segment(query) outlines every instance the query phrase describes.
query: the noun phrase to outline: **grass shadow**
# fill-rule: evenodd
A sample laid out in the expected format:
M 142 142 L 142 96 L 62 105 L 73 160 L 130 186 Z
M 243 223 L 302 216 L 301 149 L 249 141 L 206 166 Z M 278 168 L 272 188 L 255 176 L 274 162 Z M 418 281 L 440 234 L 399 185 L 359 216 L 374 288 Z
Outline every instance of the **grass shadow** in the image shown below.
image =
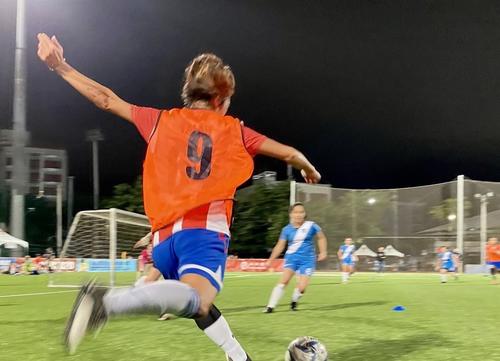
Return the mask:
M 376 339 L 363 339 L 357 344 L 338 352 L 331 352 L 331 358 L 335 360 L 351 361 L 364 360 L 368 359 L 371 361 L 395 361 L 400 359 L 405 356 L 424 348 L 428 349 L 442 346 L 451 347 L 451 341 L 437 334 L 418 334 L 416 335 L 411 335 L 401 339 L 392 340 Z
M 307 308 L 303 308 L 304 310 L 317 311 L 323 311 L 328 310 L 328 311 L 345 309 L 350 308 L 358 307 L 373 306 L 378 306 L 388 304 L 388 301 L 373 301 L 369 302 L 360 302 L 354 303 L 334 304 L 316 307 Z M 302 305 L 307 306 L 305 303 Z

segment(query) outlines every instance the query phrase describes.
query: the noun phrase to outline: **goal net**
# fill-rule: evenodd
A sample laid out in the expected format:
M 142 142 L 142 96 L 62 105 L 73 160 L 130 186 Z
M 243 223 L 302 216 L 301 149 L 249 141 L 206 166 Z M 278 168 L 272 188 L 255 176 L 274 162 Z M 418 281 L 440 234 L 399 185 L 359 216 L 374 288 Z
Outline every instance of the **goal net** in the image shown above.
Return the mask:
M 86 280 L 90 278 L 97 278 L 100 283 L 110 286 L 124 285 L 133 283 L 136 277 L 137 263 L 137 258 L 142 249 L 134 249 L 134 244 L 150 231 L 150 225 L 148 219 L 144 215 L 112 208 L 112 209 L 84 211 L 79 212 L 75 217 L 68 234 L 59 258 L 51 261 L 50 265 L 53 271 L 49 278 L 49 286 L 56 287 L 64 287 L 79 286 Z

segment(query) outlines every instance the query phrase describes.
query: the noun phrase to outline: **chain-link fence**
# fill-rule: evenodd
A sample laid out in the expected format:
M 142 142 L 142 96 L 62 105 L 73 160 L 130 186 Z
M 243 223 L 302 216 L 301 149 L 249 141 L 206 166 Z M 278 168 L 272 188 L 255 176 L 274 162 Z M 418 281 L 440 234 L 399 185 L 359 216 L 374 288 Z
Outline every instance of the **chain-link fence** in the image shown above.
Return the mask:
M 485 238 L 496 235 L 500 228 L 500 183 L 459 179 L 455 181 L 418 187 L 375 190 L 359 190 L 334 188 L 327 186 L 292 183 L 290 200 L 303 202 L 307 210 L 308 218 L 318 223 L 323 229 L 328 238 L 329 260 L 321 266 L 328 269 L 335 269 L 339 267 L 336 253 L 345 238 L 349 237 L 354 240 L 358 248 L 363 244 L 370 250 L 376 252 L 379 247 L 389 247 L 399 252 L 387 256 L 386 268 L 395 271 L 432 271 L 436 262 L 436 248 L 446 246 L 459 253 L 464 264 L 479 264 L 485 260 L 480 255 L 485 246 L 480 242 L 483 228 L 483 243 Z M 376 260 L 372 255 L 359 255 L 357 270 L 368 270 L 376 268 Z

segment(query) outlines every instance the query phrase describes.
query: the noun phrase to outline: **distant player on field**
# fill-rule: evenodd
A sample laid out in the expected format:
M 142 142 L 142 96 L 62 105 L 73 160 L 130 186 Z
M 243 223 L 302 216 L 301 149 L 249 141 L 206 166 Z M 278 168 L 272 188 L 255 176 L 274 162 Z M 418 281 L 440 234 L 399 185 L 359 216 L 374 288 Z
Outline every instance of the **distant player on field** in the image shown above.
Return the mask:
M 447 283 L 447 276 L 449 273 L 453 274 L 454 278 L 457 279 L 457 256 L 445 246 L 440 248 L 440 251 L 437 256 L 437 264 L 436 269 L 440 271 L 441 283 Z
M 382 245 L 381 247 L 378 247 L 378 249 L 376 253 L 376 260 L 377 272 L 380 274 L 384 272 L 385 266 L 386 257 L 385 253 L 385 249 Z
M 289 211 L 290 223 L 282 229 L 279 239 L 272 252 L 267 262 L 268 267 L 287 247 L 284 262 L 284 269 L 279 283 L 274 287 L 265 311 L 267 313 L 271 313 L 277 305 L 284 292 L 285 288 L 295 274 L 297 278 L 297 285 L 293 292 L 291 303 L 291 310 L 295 311 L 297 307 L 297 303 L 304 293 L 309 283 L 316 266 L 316 260 L 321 261 L 327 258 L 327 241 L 325 236 L 320 227 L 312 221 L 306 221 L 306 212 L 303 203 L 296 203 L 291 206 Z M 319 252 L 316 257 L 315 244 L 315 239 L 317 240 Z
M 354 252 L 356 251 L 355 245 L 352 244 L 352 239 L 347 237 L 344 241 L 344 245 L 341 245 L 339 249 L 337 254 L 341 265 L 342 279 L 342 283 L 346 284 L 348 281 L 350 276 L 354 270 L 355 258 Z
M 496 273 L 500 268 L 500 244 L 498 244 L 498 239 L 494 237 L 491 238 L 489 238 L 486 248 L 486 257 L 487 265 L 489 266 L 492 279 L 491 282 L 493 284 L 498 284 Z
M 65 61 L 62 47 L 54 36 L 50 38 L 45 34 L 38 34 L 38 57 L 50 68 L 96 106 L 134 124 L 148 145 L 143 168 L 144 209 L 152 227 L 154 265 L 166 279 L 141 286 L 107 291 L 89 283 L 80 290 L 65 331 L 65 343 L 70 353 L 74 353 L 86 334 L 103 326 L 108 317 L 141 312 L 168 313 L 195 319 L 198 326 L 213 341 L 223 349 L 231 361 L 246 361 L 250 359 L 233 335 L 225 319 L 213 303 L 222 286 L 230 235 L 229 228 L 232 217 L 233 200 L 236 188 L 249 179 L 253 171 L 253 156 L 261 154 L 282 160 L 300 170 L 307 183 L 317 183 L 321 177 L 312 164 L 296 149 L 279 143 L 246 127 L 236 118 L 226 115 L 235 87 L 235 80 L 231 69 L 213 54 L 202 54 L 193 59 L 185 70 L 182 92 L 184 108 L 160 109 L 137 106 L 124 101 L 111 90 L 77 71 Z

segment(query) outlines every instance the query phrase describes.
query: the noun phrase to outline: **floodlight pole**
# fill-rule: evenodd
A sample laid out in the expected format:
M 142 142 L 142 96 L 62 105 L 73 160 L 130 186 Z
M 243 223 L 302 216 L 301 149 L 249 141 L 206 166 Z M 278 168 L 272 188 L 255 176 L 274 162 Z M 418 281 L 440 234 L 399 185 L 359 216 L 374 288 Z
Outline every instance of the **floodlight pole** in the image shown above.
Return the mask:
M 71 225 L 73 218 L 73 212 L 74 192 L 74 176 L 68 176 L 67 181 L 67 227 L 69 228 Z
M 56 224 L 57 222 L 56 231 L 57 253 L 58 257 L 62 256 L 61 255 L 62 245 L 62 201 L 63 203 L 62 196 L 62 185 L 60 182 L 57 186 L 56 201 Z
M 26 142 L 26 31 L 25 16 L 26 0 L 17 0 L 16 35 L 15 62 L 14 88 L 13 111 L 13 143 L 12 150 L 13 168 L 11 184 L 10 229 L 10 233 L 19 238 L 24 240 L 24 205 L 25 201 L 24 197 L 26 180 L 24 156 L 24 149 Z
M 480 200 L 480 264 L 485 266 L 486 258 L 486 254 L 487 230 L 487 211 L 488 199 L 494 196 L 494 192 L 487 192 L 489 193 L 481 194 L 478 193 L 473 196 Z
M 99 165 L 98 154 L 98 142 L 104 140 L 102 133 L 99 129 L 93 129 L 86 132 L 86 139 L 92 143 L 93 167 L 93 205 L 94 209 L 99 209 L 99 170 L 98 163 Z
M 462 256 L 464 253 L 464 175 L 459 175 L 457 178 L 457 200 L 456 223 L 456 245 L 459 252 Z

